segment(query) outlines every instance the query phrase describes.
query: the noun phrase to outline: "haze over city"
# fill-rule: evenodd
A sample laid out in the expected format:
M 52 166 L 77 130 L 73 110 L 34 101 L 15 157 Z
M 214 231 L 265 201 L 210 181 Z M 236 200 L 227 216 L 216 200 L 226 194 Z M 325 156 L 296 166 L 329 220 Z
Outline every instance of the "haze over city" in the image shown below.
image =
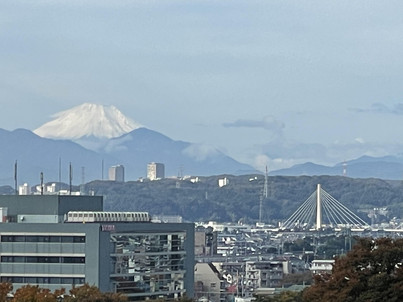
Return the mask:
M 115 106 L 132 120 L 172 138 L 215 147 L 236 159 L 262 170 L 266 164 L 273 170 L 308 161 L 324 164 L 333 164 L 365 155 L 378 156 L 401 153 L 403 136 L 400 130 L 403 120 L 403 74 L 403 3 L 399 1 L 330 1 L 322 2 L 300 1 L 95 1 L 4 1 L 0 3 L 0 67 L 0 106 L 0 127 L 9 130 L 20 128 L 32 130 L 51 120 L 53 114 L 87 102 Z

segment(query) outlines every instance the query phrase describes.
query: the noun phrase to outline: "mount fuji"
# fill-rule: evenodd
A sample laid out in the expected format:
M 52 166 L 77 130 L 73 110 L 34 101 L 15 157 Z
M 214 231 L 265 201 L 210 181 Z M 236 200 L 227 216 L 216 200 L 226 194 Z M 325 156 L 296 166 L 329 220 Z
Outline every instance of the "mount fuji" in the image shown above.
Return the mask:
M 108 140 L 128 133 L 134 130 L 142 127 L 142 125 L 125 116 L 121 111 L 114 106 L 106 106 L 97 104 L 86 103 L 52 115 L 54 119 L 46 123 L 33 131 L 37 135 L 45 138 L 56 139 L 66 139 L 77 143 L 87 149 L 94 151 L 101 151 L 108 144 Z
M 106 106 L 95 104 L 85 103 L 71 109 L 57 113 L 53 116 L 55 119 L 34 130 L 34 133 L 42 137 L 60 139 L 78 140 L 86 137 L 105 138 L 112 138 L 120 136 L 143 126 L 142 125 L 128 118 L 114 106 Z
M 66 182 L 68 166 L 70 162 L 73 167 L 73 182 L 78 183 L 94 180 L 107 178 L 105 171 L 112 165 L 123 165 L 125 169 L 125 180 L 135 180 L 146 176 L 147 164 L 151 162 L 160 162 L 165 164 L 166 177 L 184 175 L 207 176 L 211 175 L 230 174 L 237 175 L 257 172 L 253 167 L 236 161 L 213 147 L 181 141 L 175 141 L 156 131 L 145 128 L 139 123 L 128 118 L 115 107 L 86 103 L 54 115 L 54 119 L 33 131 L 22 129 L 11 131 L 0 129 L 0 141 L 5 147 L 0 152 L 0 179 L 11 185 L 12 180 L 14 161 L 18 160 L 19 182 L 38 183 L 40 173 L 44 172 L 46 181 L 58 181 L 58 175 L 63 174 L 61 181 Z M 60 169 L 60 161 L 63 167 Z

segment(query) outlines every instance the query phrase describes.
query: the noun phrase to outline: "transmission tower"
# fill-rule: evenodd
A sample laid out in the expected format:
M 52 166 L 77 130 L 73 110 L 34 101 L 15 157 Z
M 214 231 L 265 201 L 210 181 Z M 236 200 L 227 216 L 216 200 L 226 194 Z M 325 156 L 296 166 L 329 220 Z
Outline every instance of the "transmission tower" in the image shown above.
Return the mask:
M 266 165 L 265 174 L 265 179 L 263 192 L 263 196 L 264 198 L 268 198 L 268 169 Z
M 265 174 L 265 178 L 263 190 L 262 194 L 260 197 L 259 214 L 259 223 L 263 222 L 262 221 L 263 205 L 263 199 L 267 199 L 268 195 L 268 170 L 266 165 Z

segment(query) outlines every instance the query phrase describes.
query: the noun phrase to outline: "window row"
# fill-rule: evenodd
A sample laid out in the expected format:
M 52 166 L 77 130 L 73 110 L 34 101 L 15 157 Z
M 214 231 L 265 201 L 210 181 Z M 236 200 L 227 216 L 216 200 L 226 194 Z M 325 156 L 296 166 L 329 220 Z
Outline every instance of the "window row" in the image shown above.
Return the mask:
M 53 277 L 26 277 L 12 276 L 8 277 L 4 276 L 0 278 L 1 283 L 2 282 L 18 283 L 31 284 L 69 284 L 80 285 L 85 283 L 85 278 L 75 278 Z
M 170 235 L 162 234 L 111 234 L 111 240 L 115 245 L 115 253 L 131 253 L 154 252 L 160 252 L 183 251 L 184 249 L 186 234 L 184 233 L 180 233 L 178 234 L 168 234 Z
M 29 256 L 1 256 L 1 262 L 4 263 L 66 263 L 73 264 L 77 263 L 80 264 L 85 263 L 85 257 L 69 257 L 51 256 L 47 256 L 45 257 L 41 256 L 37 257 Z
M 6 235 L 2 235 L 1 238 L 1 242 L 33 242 L 35 243 L 40 242 L 61 243 L 85 243 L 85 236 L 37 236 L 29 235 L 25 236 L 11 235 L 13 236 Z
M 146 212 L 99 212 L 77 211 L 70 211 L 67 215 L 67 222 L 80 222 L 84 221 L 89 222 L 115 221 L 126 222 L 146 222 L 150 221 L 150 215 Z

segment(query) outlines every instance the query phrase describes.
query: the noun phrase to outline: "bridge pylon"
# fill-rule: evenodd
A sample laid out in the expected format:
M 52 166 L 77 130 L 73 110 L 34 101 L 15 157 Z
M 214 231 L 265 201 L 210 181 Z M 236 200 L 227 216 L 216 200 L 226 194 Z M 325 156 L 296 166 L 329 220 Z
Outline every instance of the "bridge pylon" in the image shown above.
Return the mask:
M 322 189 L 320 184 L 318 184 L 316 191 L 312 193 L 310 197 L 282 224 L 281 229 L 292 229 L 296 228 L 301 229 L 312 229 L 319 230 L 324 227 L 355 228 L 366 228 L 370 226 L 354 213 L 324 190 Z

